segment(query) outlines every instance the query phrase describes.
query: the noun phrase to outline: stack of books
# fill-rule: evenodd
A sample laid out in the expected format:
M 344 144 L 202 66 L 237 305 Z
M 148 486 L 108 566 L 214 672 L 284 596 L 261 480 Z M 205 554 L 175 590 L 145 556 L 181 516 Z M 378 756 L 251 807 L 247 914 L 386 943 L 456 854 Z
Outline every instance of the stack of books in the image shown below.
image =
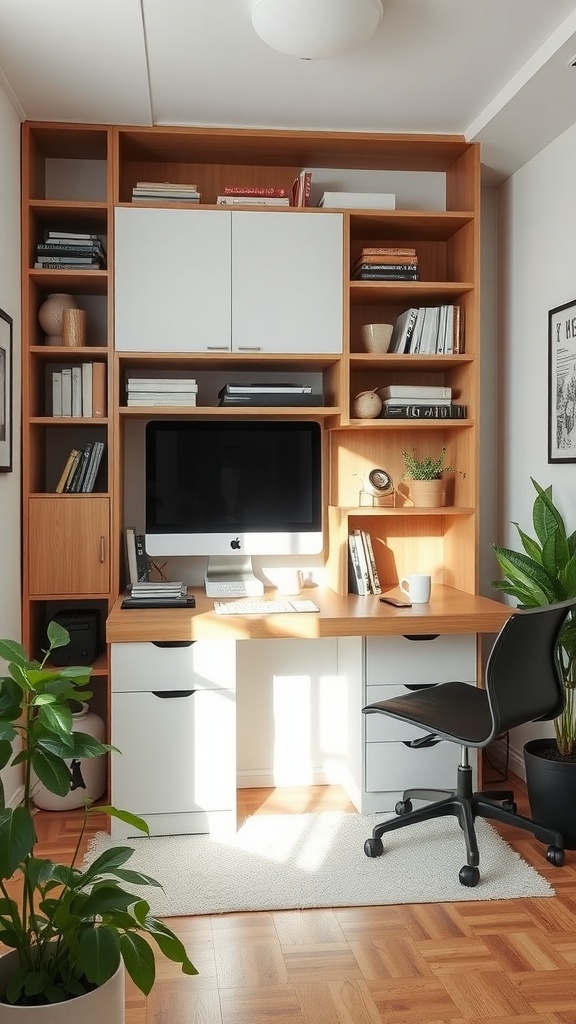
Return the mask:
M 98 235 L 74 232 L 54 231 L 44 231 L 44 240 L 36 245 L 36 261 L 34 265 L 35 269 L 53 269 L 96 270 L 106 268 L 106 255 L 101 241 Z
M 136 185 L 132 190 L 132 202 L 150 203 L 167 202 L 199 204 L 201 195 L 197 188 L 196 184 L 187 184 L 166 182 L 138 181 Z
M 83 449 L 72 449 L 68 457 L 60 478 L 55 488 L 55 493 L 89 493 L 93 491 L 98 470 L 100 466 L 105 446 L 103 442 L 95 441 L 87 443 Z
M 168 607 L 191 607 L 194 603 L 194 599 L 187 596 L 187 586 L 181 582 L 151 582 L 145 581 L 137 583 L 129 584 L 127 588 L 129 596 L 123 600 L 122 607 L 143 608 Z
M 412 307 L 404 311 L 396 320 L 389 347 L 389 352 L 404 354 L 429 355 L 447 355 L 458 354 L 463 351 L 461 327 L 461 308 L 456 305 L 445 305 L 436 307 Z
M 440 385 L 391 385 L 378 389 L 377 393 L 382 401 L 382 410 L 379 418 L 412 419 L 464 419 L 467 415 L 467 406 L 453 403 L 452 399 L 453 395 L 451 387 Z
M 312 385 L 303 385 L 292 383 L 273 383 L 240 384 L 228 383 L 218 392 L 219 406 L 323 406 L 323 395 L 313 392 Z
M 401 280 L 414 281 L 419 280 L 418 259 L 415 248 L 391 247 L 364 247 L 353 264 L 351 270 L 351 280 L 371 281 Z
M 226 186 L 222 195 L 217 196 L 216 204 L 231 206 L 255 205 L 264 206 L 290 206 L 290 198 L 286 191 L 283 187 L 263 186 Z
M 51 405 L 53 417 L 68 417 L 101 418 L 106 416 L 106 364 L 101 362 L 86 362 L 79 366 L 62 366 L 51 372 Z
M 182 406 L 187 407 L 196 406 L 198 387 L 196 379 L 190 378 L 128 378 L 126 386 L 127 392 L 127 406 L 132 407 L 159 406 Z
M 360 596 L 365 596 L 370 594 L 379 595 L 382 591 L 377 570 L 373 547 L 370 534 L 363 530 L 355 529 L 349 536 L 349 591 Z

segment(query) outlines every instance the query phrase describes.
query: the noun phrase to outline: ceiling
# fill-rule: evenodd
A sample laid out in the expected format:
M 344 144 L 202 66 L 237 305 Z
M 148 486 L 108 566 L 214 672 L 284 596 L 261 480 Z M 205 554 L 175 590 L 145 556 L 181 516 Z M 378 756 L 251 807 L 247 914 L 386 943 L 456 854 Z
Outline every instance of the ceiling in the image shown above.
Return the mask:
M 339 57 L 308 61 L 283 55 L 267 47 L 254 33 L 250 17 L 253 0 L 0 0 L 0 81 L 23 119 L 94 123 L 238 126 L 388 132 L 461 133 L 470 141 L 481 141 L 485 180 L 495 183 L 504 179 L 576 121 L 576 68 L 569 65 L 576 56 L 576 4 L 569 0 L 383 0 L 384 16 L 373 38 L 354 51 Z

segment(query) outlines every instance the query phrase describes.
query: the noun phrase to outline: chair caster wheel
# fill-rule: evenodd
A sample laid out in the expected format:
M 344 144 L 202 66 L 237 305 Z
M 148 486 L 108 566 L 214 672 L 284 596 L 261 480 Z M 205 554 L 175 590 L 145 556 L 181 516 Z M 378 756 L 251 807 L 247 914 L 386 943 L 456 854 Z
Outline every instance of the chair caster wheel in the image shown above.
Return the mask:
M 515 801 L 505 800 L 502 804 L 502 809 L 513 814 L 517 814 L 517 805 Z
M 370 858 L 378 857 L 382 855 L 384 850 L 382 840 L 380 839 L 369 838 L 365 841 L 364 848 L 365 855 Z
M 552 845 L 547 848 L 546 858 L 549 863 L 556 867 L 562 867 L 565 861 L 565 853 L 564 849 Z
M 413 810 L 413 806 L 410 800 L 408 799 L 406 800 L 398 801 L 395 806 L 395 813 L 399 816 L 403 816 L 409 813 Z
M 459 876 L 459 880 L 462 885 L 469 887 L 474 887 L 478 884 L 480 877 L 479 868 L 474 866 L 466 865 L 460 869 Z

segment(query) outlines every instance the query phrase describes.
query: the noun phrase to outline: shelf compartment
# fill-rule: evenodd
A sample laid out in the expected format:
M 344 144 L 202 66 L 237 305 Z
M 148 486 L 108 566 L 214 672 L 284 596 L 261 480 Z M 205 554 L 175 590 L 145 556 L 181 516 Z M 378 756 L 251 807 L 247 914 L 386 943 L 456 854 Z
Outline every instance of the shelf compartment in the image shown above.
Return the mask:
M 455 302 L 465 294 L 473 291 L 474 285 L 470 282 L 424 281 L 351 281 L 349 286 L 350 300 L 351 304 L 361 304 L 379 301 L 401 304 L 398 308 L 399 312 L 410 306 L 433 305 L 449 304 Z
M 60 270 L 30 269 L 30 282 L 47 293 L 56 292 L 64 292 L 79 295 L 83 294 L 92 295 L 106 295 L 108 288 L 108 270 Z

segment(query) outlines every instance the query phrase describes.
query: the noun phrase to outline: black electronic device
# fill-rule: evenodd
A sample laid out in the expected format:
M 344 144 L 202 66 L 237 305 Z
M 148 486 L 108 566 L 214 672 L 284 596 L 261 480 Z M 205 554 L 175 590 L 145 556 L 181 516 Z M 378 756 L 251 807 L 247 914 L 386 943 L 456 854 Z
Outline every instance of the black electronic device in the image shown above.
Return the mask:
M 51 661 L 55 666 L 62 667 L 73 665 L 85 666 L 93 664 L 99 654 L 101 646 L 100 635 L 100 615 L 97 609 L 62 609 L 54 614 L 51 618 L 69 632 L 70 640 L 66 646 L 56 648 L 51 655 Z
M 404 600 L 394 598 L 385 596 L 381 596 L 379 599 L 380 601 L 391 605 L 398 608 L 407 608 L 412 607 L 411 602 Z

